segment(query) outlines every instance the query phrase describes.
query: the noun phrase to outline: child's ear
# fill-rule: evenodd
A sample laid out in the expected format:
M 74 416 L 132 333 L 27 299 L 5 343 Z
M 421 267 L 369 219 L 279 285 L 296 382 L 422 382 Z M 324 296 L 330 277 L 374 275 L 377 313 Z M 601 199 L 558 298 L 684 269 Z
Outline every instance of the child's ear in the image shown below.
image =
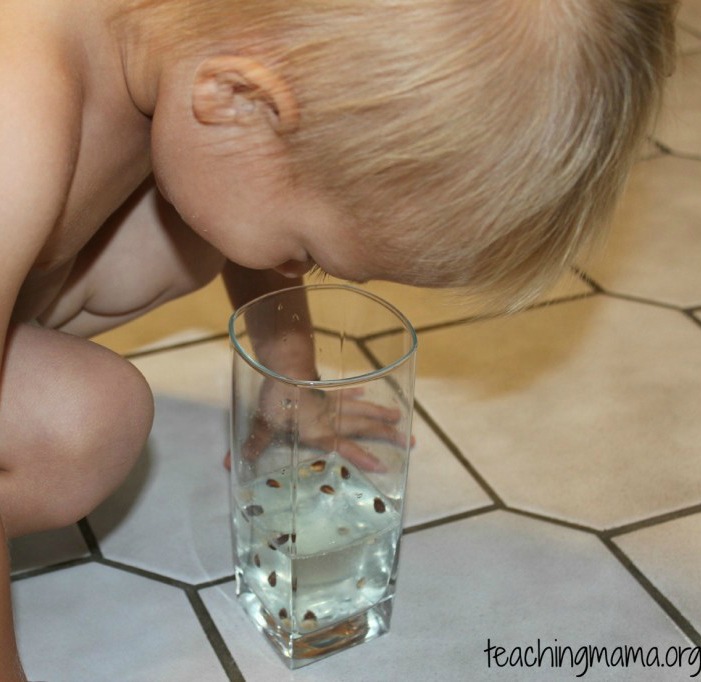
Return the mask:
M 257 119 L 258 107 L 264 106 L 276 132 L 289 132 L 297 127 L 299 114 L 296 100 L 285 80 L 254 59 L 235 55 L 220 55 L 206 59 L 198 66 L 193 87 L 193 111 L 199 121 L 206 124 L 226 124 L 246 125 Z

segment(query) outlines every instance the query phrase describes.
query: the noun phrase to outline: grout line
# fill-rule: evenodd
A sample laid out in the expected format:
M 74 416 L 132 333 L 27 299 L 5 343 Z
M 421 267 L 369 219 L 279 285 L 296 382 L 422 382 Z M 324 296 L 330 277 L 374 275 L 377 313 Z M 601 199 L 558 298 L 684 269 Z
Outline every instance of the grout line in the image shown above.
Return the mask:
M 415 400 L 415 410 L 444 445 L 476 481 L 485 493 L 489 496 L 493 503 L 499 507 L 505 507 L 504 502 L 492 487 L 462 453 L 455 443 L 449 437 L 422 406 L 418 400 Z
M 542 513 L 534 512 L 505 505 L 503 510 L 514 514 L 558 526 L 589 534 L 599 535 L 599 531 L 593 528 L 580 523 L 569 521 L 555 517 L 552 517 Z
M 77 523 L 78 528 L 89 551 L 92 557 L 99 558 L 103 557 L 98 541 L 89 522 L 87 516 Z
M 11 582 L 16 582 L 56 572 L 91 563 L 94 561 L 93 557 L 89 556 L 69 560 L 32 569 L 13 574 L 11 576 Z
M 609 290 L 604 290 L 603 293 L 610 298 L 642 304 L 678 312 L 684 312 L 684 310 L 681 306 L 664 302 L 637 296 L 630 294 L 619 293 Z
M 499 505 L 494 504 L 487 506 L 478 508 L 444 517 L 426 522 L 415 524 L 411 526 L 405 527 L 402 534 L 407 535 L 428 530 L 470 518 L 484 515 L 502 509 Z
M 692 322 L 700 326 L 701 326 L 701 312 L 701 308 L 694 308 L 688 309 L 682 311 Z
M 601 294 L 605 293 L 603 287 L 586 273 L 584 270 L 578 267 L 573 267 L 574 271 L 577 276 L 585 283 L 592 288 L 595 294 Z
M 237 581 L 234 574 L 231 575 L 197 584 L 193 586 L 196 590 L 201 590 L 222 585 Z
M 649 518 L 612 528 L 601 532 L 601 536 L 608 539 L 613 538 L 666 523 L 675 520 L 701 513 L 701 504 L 697 504 L 689 507 L 657 515 Z
M 696 161 L 701 161 L 701 154 L 689 153 L 674 149 L 662 144 L 663 143 L 658 143 L 659 148 L 664 151 L 665 154 L 671 157 L 683 160 Z
M 633 562 L 628 556 L 611 538 L 601 537 L 602 542 L 623 566 L 637 581 L 641 586 L 677 626 L 697 647 L 701 646 L 701 636 L 691 623 Z
M 507 319 L 517 315 L 552 306 L 574 302 L 592 297 L 600 292 L 594 291 L 549 299 L 535 303 L 513 313 L 501 312 L 479 314 L 415 327 L 416 335 L 467 325 L 498 319 Z M 363 337 L 363 341 L 367 342 L 397 333 L 402 330 L 393 330 L 391 331 L 379 332 Z
M 696 307 L 686 308 L 682 306 L 653 299 L 637 296 L 630 294 L 618 293 L 612 290 L 605 289 L 582 270 L 576 269 L 576 272 L 582 280 L 594 288 L 596 293 L 608 297 L 619 300 L 642 304 L 682 313 L 689 317 L 698 324 L 701 324 L 701 320 L 695 317 L 693 314 L 701 309 Z
M 93 559 L 96 563 L 157 582 L 183 590 L 193 587 L 184 581 L 131 565 L 123 562 L 110 559 L 103 557 Z
M 227 676 L 229 682 L 246 682 L 221 634 L 202 599 L 198 591 L 193 588 L 186 588 L 185 592 L 192 608 L 199 622 Z

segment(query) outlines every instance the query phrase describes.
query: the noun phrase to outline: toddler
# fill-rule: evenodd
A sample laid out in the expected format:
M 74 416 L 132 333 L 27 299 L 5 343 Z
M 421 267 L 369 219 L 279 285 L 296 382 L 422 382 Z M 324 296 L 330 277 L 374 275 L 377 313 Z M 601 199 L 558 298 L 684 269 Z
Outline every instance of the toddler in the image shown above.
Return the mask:
M 234 305 L 299 280 L 313 266 L 353 282 L 376 278 L 483 293 L 503 308 L 516 308 L 531 300 L 599 236 L 655 110 L 664 77 L 672 67 L 674 0 L 7 0 L 0 7 L 0 175 L 4 195 L 0 207 L 0 350 L 0 680 L 23 680 L 12 633 L 6 537 L 67 525 L 86 515 L 121 483 L 141 451 L 151 426 L 153 396 L 141 375 L 125 360 L 86 339 L 224 275 Z

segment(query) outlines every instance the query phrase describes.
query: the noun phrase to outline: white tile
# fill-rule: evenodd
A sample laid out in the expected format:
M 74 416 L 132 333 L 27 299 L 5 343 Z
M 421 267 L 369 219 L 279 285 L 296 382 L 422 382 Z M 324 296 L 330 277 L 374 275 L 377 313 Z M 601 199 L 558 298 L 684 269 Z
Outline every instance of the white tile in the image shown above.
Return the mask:
M 701 161 L 691 161 L 667 156 L 637 164 L 626 192 L 616 214 L 610 236 L 602 252 L 586 269 L 588 274 L 606 290 L 684 307 L 701 304 L 701 224 L 698 219 L 701 212 Z
M 640 530 L 615 538 L 615 543 L 620 546 L 633 562 L 644 574 L 681 612 L 697 630 L 701 630 L 701 593 L 699 589 L 701 582 L 701 514 L 696 514 Z
M 58 682 L 188 682 L 194 681 L 225 682 L 226 676 L 183 592 L 175 588 L 118 570 L 96 564 L 88 564 L 13 583 L 13 595 L 20 652 L 28 679 Z
M 222 465 L 227 448 L 227 414 L 225 410 L 192 402 L 157 396 L 154 426 L 144 455 L 122 487 L 88 517 L 105 557 L 192 583 L 197 583 L 231 574 L 233 570 L 228 511 L 228 473 Z
M 89 517 L 105 556 L 192 582 L 200 582 L 232 573 L 228 519 L 227 475 L 221 466 L 221 460 L 228 447 L 227 412 L 230 358 L 227 342 L 212 342 L 142 357 L 135 362 L 149 381 L 157 397 L 155 423 L 145 454 L 123 487 Z M 418 440 L 411 459 L 406 517 L 407 525 L 422 523 L 490 504 L 490 500 L 471 476 L 417 414 L 414 423 L 414 434 Z
M 602 528 L 618 525 L 701 502 L 701 424 L 698 397 L 701 393 L 701 347 L 698 327 L 682 313 L 625 301 L 596 297 L 529 311 L 513 316 L 421 334 L 416 397 L 498 495 L 510 505 Z
M 413 432 L 416 438 L 416 445 L 410 456 L 405 517 L 405 527 L 427 522 L 489 505 L 492 501 L 469 473 L 420 417 L 415 416 Z
M 73 525 L 62 529 L 40 532 L 13 539 L 10 543 L 10 551 L 13 574 L 17 575 L 30 570 L 46 567 L 89 556 L 89 551 L 77 526 Z
M 469 680 L 477 682 L 492 680 L 571 680 L 583 668 L 487 668 L 486 642 L 510 647 L 536 645 L 538 637 L 544 645 L 618 647 L 626 644 L 647 647 L 688 646 L 689 642 L 595 536 L 501 512 L 496 512 L 406 536 L 403 541 L 397 597 L 390 634 L 289 674 L 261 634 L 245 619 L 233 597 L 233 585 L 220 586 L 203 591 L 204 600 L 247 682 L 281 680 L 339 682 L 359 680 Z M 644 670 L 638 666 L 607 669 L 602 666 L 587 673 L 586 680 L 660 680 L 659 670 Z M 679 679 L 688 679 L 689 668 Z
M 162 395 L 221 408 L 228 409 L 230 402 L 231 380 L 231 351 L 228 339 L 196 344 L 192 346 L 159 352 L 134 359 L 133 363 L 144 375 L 155 394 Z

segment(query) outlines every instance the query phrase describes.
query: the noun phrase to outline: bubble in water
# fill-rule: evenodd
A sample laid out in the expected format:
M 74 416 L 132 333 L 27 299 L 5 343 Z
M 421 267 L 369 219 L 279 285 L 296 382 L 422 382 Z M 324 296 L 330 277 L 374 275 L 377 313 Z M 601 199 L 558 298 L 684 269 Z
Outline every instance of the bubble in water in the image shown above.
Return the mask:
M 284 305 L 283 303 L 279 303 L 277 307 L 277 311 L 282 311 L 284 309 Z
M 301 319 L 300 318 L 299 314 L 295 313 L 294 312 L 292 316 L 292 320 L 293 322 L 297 322 Z
M 280 401 L 281 406 L 285 409 L 291 409 L 293 403 L 292 399 L 287 398 Z

